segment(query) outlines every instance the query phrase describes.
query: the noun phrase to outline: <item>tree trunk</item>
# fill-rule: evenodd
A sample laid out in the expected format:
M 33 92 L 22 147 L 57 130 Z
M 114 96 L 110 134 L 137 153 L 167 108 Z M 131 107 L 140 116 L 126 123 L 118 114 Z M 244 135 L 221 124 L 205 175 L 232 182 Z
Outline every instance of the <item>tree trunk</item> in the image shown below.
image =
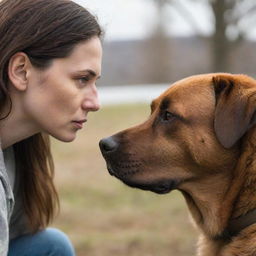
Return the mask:
M 225 13 L 227 9 L 226 2 L 225 0 L 215 0 L 212 4 L 211 3 L 214 14 L 215 20 L 215 32 L 212 39 L 212 68 L 213 72 L 227 72 L 230 70 L 229 67 L 229 57 L 231 45 L 226 35 L 227 24 L 225 20 Z
M 145 54 L 145 70 L 147 70 L 147 79 L 153 83 L 164 83 L 169 81 L 170 77 L 170 70 L 171 68 L 169 63 L 170 61 L 170 54 L 171 48 L 170 43 L 171 41 L 166 34 L 165 27 L 166 19 L 165 21 L 164 16 L 165 6 L 168 0 L 154 0 L 155 2 L 157 13 L 157 17 L 155 27 L 151 35 L 148 39 L 147 47 L 143 50 Z

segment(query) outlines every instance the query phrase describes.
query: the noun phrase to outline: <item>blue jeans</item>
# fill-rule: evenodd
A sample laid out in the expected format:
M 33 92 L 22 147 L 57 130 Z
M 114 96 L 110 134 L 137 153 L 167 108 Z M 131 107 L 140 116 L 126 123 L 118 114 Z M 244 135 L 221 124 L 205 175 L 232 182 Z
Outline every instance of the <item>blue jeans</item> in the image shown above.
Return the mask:
M 56 229 L 52 228 L 48 228 L 35 234 L 29 235 L 25 235 L 14 239 L 10 241 L 9 248 L 8 256 L 75 256 L 75 252 L 71 243 L 67 236 L 62 232 Z

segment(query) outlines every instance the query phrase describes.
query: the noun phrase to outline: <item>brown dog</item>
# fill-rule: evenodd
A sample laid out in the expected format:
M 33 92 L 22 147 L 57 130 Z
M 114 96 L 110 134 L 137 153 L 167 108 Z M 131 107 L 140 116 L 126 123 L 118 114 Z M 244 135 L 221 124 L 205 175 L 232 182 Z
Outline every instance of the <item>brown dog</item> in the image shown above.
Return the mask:
M 202 233 L 199 243 L 198 256 L 251 256 L 256 255 L 256 132 L 254 124 L 256 120 L 256 81 L 248 76 L 219 73 L 193 76 L 177 82 L 151 103 L 151 114 L 148 120 L 141 125 L 125 130 L 100 141 L 100 147 L 107 164 L 109 172 L 130 186 L 152 191 L 158 193 L 167 193 L 174 189 L 181 191 L 185 198 L 194 221 Z

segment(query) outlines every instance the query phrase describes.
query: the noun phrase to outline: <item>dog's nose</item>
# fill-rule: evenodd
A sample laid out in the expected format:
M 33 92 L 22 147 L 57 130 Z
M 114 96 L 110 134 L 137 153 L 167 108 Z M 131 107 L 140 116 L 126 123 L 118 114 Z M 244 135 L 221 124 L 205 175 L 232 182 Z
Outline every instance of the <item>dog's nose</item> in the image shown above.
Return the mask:
M 118 146 L 118 144 L 113 137 L 109 137 L 105 138 L 101 140 L 100 139 L 99 145 L 102 153 L 108 153 L 112 152 L 116 150 Z

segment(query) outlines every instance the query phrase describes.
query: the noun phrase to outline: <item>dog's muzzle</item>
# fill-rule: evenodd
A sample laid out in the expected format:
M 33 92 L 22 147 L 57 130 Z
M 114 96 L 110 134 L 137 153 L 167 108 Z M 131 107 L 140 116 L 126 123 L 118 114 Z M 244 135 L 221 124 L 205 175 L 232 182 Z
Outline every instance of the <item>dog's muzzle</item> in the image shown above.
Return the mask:
M 173 179 L 168 180 L 164 179 L 165 180 L 155 180 L 154 182 L 140 181 L 136 180 L 135 176 L 139 173 L 141 173 L 142 169 L 143 161 L 136 158 L 136 153 L 130 153 L 121 151 L 121 144 L 115 136 L 111 136 L 103 139 L 99 142 L 99 146 L 103 156 L 105 159 L 109 173 L 124 182 L 126 185 L 144 190 L 149 190 L 156 193 L 160 194 L 164 194 L 168 193 L 172 190 L 177 188 L 178 182 L 177 180 L 171 180 Z
M 116 152 L 119 145 L 119 143 L 115 140 L 113 136 L 109 136 L 111 137 L 104 138 L 99 142 L 99 146 L 102 154 L 105 159 L 107 166 L 108 172 L 109 170 L 110 175 L 115 175 L 113 168 L 112 169 L 109 159 L 112 157 L 110 156 Z

